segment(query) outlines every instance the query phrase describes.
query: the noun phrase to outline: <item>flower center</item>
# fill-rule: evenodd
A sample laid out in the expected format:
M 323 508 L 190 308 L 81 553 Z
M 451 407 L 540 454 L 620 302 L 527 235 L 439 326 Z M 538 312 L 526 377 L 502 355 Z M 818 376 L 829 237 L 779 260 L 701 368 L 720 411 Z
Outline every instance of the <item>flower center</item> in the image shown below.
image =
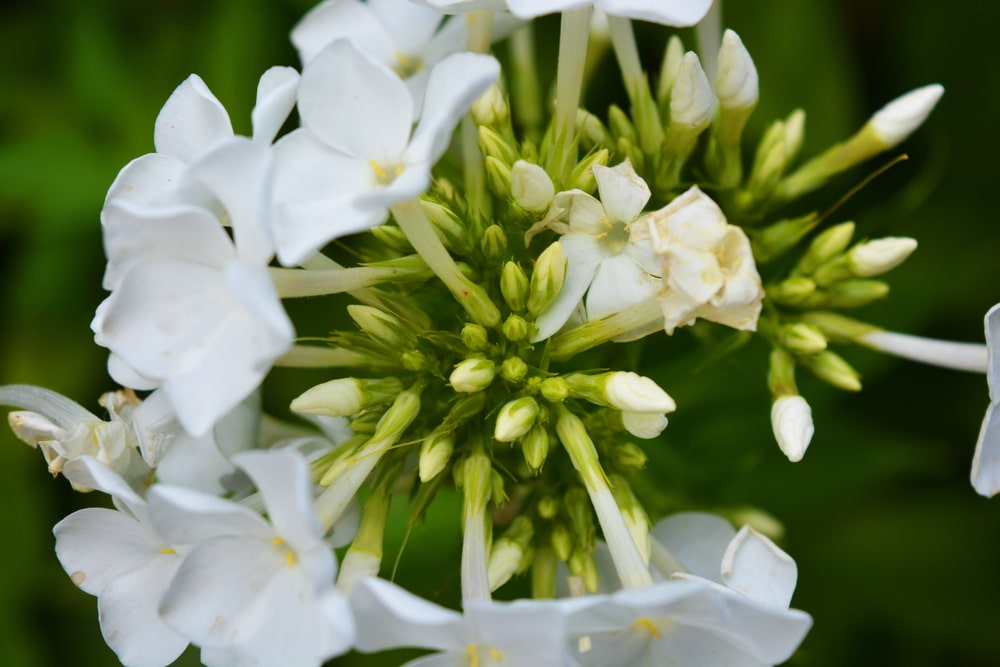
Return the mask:
M 662 636 L 656 624 L 649 618 L 640 618 L 634 624 L 637 630 L 645 629 L 657 639 L 661 639 Z
M 502 663 L 504 659 L 503 653 L 497 648 L 490 646 L 479 646 L 471 644 L 467 646 L 467 663 L 468 667 L 485 667 L 489 665 L 497 665 Z
M 599 220 L 608 228 L 595 236 L 601 241 L 602 246 L 611 254 L 617 255 L 623 251 L 628 244 L 630 237 L 630 231 L 629 224 L 624 222 L 613 222 L 605 216 Z
M 279 536 L 277 536 L 272 539 L 272 544 L 277 547 L 281 548 L 284 552 L 286 563 L 290 568 L 295 565 L 297 561 L 294 551 L 289 547 L 285 545 L 284 539 Z
M 405 79 L 423 70 L 424 64 L 421 58 L 409 56 L 400 51 L 395 51 L 396 64 L 392 69 L 400 78 Z
M 376 185 L 383 187 L 392 183 L 405 169 L 404 165 L 400 164 L 381 164 L 375 160 L 371 160 L 370 165 L 374 173 Z

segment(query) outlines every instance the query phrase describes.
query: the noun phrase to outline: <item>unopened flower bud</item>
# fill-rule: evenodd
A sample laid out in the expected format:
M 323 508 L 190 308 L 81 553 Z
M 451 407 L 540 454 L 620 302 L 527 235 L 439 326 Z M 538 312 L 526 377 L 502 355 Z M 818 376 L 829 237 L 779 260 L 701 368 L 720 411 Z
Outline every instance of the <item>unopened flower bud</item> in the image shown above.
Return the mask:
M 443 204 L 425 199 L 420 199 L 419 203 L 424 212 L 438 233 L 443 243 L 448 250 L 462 254 L 467 254 L 472 248 L 468 232 L 468 226 L 452 210 Z
M 422 385 L 415 385 L 397 395 L 393 403 L 378 422 L 371 440 L 386 441 L 396 441 L 419 414 L 421 405 L 420 397 L 422 390 Z
M 476 358 L 471 358 L 463 360 L 456 365 L 449 377 L 449 381 L 453 389 L 458 392 L 469 393 L 481 391 L 489 387 L 496 375 L 496 368 L 494 363 L 486 359 Z
M 489 344 L 488 332 L 484 326 L 474 323 L 466 323 L 461 331 L 461 337 L 463 342 L 470 351 L 477 352 L 485 350 Z
M 461 461 L 461 484 L 466 506 L 466 516 L 485 511 L 486 505 L 490 499 L 493 482 L 493 470 L 489 456 L 479 450 L 471 454 Z
M 666 107 L 685 52 L 681 39 L 676 34 L 671 36 L 665 49 L 660 71 L 660 77 L 657 89 L 657 103 L 662 108 Z
M 751 57 L 739 37 L 734 31 L 727 29 L 724 34 L 718 60 L 718 68 L 715 79 L 715 86 L 720 108 L 724 110 L 751 109 L 756 106 L 759 95 L 758 77 L 756 68 Z
M 500 225 L 494 224 L 487 227 L 480 241 L 481 250 L 488 263 L 494 265 L 499 263 L 507 252 L 508 240 L 504 230 Z
M 826 350 L 817 354 L 800 357 L 801 362 L 806 366 L 819 378 L 838 388 L 848 391 L 860 391 L 861 386 L 859 373 L 842 358 L 830 350 Z
M 810 407 L 803 397 L 796 395 L 785 395 L 777 398 L 772 405 L 771 414 L 772 427 L 776 439 L 781 450 L 791 462 L 798 462 L 803 456 L 809 444 L 814 433 L 814 426 Z
M 751 231 L 750 235 L 754 258 L 758 264 L 777 258 L 789 250 L 795 245 L 819 223 L 820 219 L 816 213 L 811 213 L 804 216 L 778 221 L 763 228 Z
M 805 304 L 811 295 L 815 293 L 817 286 L 811 279 L 801 276 L 793 276 L 777 284 L 766 286 L 766 296 L 769 300 L 786 305 L 795 306 Z
M 670 108 L 670 129 L 681 127 L 698 134 L 708 126 L 715 111 L 716 100 L 709 81 L 696 54 L 689 52 L 683 56 L 671 93 Z
M 535 471 L 539 471 L 543 467 L 549 451 L 549 435 L 545 428 L 536 423 L 527 433 L 521 441 L 522 454 L 526 463 L 530 470 Z
M 651 547 L 650 522 L 641 504 L 637 499 L 626 479 L 620 475 L 612 475 L 609 480 L 613 496 L 622 514 L 629 532 L 644 561 L 648 565 L 650 558 Z
M 817 328 L 829 339 L 838 342 L 858 342 L 862 337 L 881 330 L 879 328 L 834 312 L 818 311 L 810 311 L 802 315 L 802 320 Z
M 769 359 L 768 386 L 773 396 L 798 393 L 795 382 L 795 357 L 782 347 L 774 347 L 771 352 Z
M 520 383 L 526 376 L 529 370 L 527 364 L 519 357 L 513 356 L 507 358 L 501 363 L 500 370 L 500 375 L 505 381 L 515 384 Z
M 817 235 L 806 252 L 795 267 L 794 272 L 799 275 L 809 276 L 820 267 L 845 251 L 855 231 L 855 226 L 853 222 L 844 222 L 830 228 Z
M 580 108 L 577 113 L 577 130 L 581 137 L 581 141 L 589 145 L 610 145 L 614 143 L 614 139 L 609 131 L 598 117 L 593 114 Z
M 358 326 L 362 330 L 390 347 L 407 348 L 416 347 L 417 339 L 408 326 L 396 317 L 380 309 L 371 306 L 359 304 L 347 305 L 347 313 Z
M 502 327 L 503 334 L 506 339 L 512 342 L 519 343 L 526 341 L 530 335 L 532 326 L 523 318 L 515 314 L 511 314 L 505 321 Z
M 779 332 L 779 341 L 783 347 L 797 354 L 814 354 L 827 348 L 827 340 L 817 328 L 802 322 L 795 322 L 782 325 Z
M 508 261 L 503 266 L 500 283 L 501 292 L 508 306 L 515 312 L 523 312 L 527 305 L 529 289 L 529 279 L 518 263 L 513 261 Z
M 502 506 L 507 502 L 508 497 L 505 491 L 505 486 L 506 482 L 504 476 L 498 470 L 493 469 L 491 474 L 490 485 L 490 497 L 497 506 Z
M 421 482 L 428 482 L 442 472 L 449 464 L 455 445 L 454 439 L 450 433 L 439 433 L 431 435 L 422 441 L 418 462 L 418 472 Z
M 566 260 L 560 243 L 556 241 L 543 251 L 538 258 L 531 276 L 529 284 L 529 294 L 527 306 L 528 312 L 531 316 L 535 317 L 544 312 L 560 293 L 565 282 L 566 270 Z
M 386 402 L 395 398 L 402 390 L 402 384 L 397 378 L 371 379 L 341 378 L 318 385 L 308 390 L 292 401 L 290 408 L 296 413 L 338 417 L 345 417 L 357 414 L 366 407 Z
M 508 172 L 517 159 L 517 150 L 499 134 L 490 128 L 480 126 L 478 130 L 479 142 L 482 148 L 484 156 L 488 157 L 492 157 L 505 167 Z
M 499 442 L 512 442 L 523 436 L 532 428 L 539 413 L 539 407 L 535 399 L 529 396 L 516 399 L 508 402 L 499 411 L 495 425 L 494 438 Z
M 555 194 L 554 184 L 549 176 L 541 166 L 523 160 L 516 160 L 511 170 L 511 194 L 514 200 L 521 208 L 534 213 L 544 213 L 549 207 Z
M 494 84 L 473 103 L 470 112 L 477 125 L 495 127 L 504 124 L 509 118 L 510 110 L 505 96 L 498 85 Z
M 564 498 L 564 506 L 572 524 L 573 530 L 577 537 L 578 542 L 587 550 L 592 550 L 596 543 L 595 529 L 592 506 L 587 492 L 582 487 L 574 487 L 567 492 Z
M 872 116 L 868 125 L 883 144 L 885 149 L 892 148 L 906 139 L 924 122 L 943 94 L 944 88 L 939 84 L 931 84 L 911 91 L 890 102 Z
M 417 349 L 405 351 L 400 357 L 400 361 L 403 367 L 410 371 L 417 372 L 429 370 L 435 363 L 427 354 Z
M 668 425 L 668 419 L 663 413 L 637 412 L 623 411 L 622 416 L 623 426 L 627 432 L 638 438 L 645 439 L 652 439 L 658 437 Z
M 625 442 L 614 447 L 612 451 L 612 457 L 617 467 L 625 472 L 634 473 L 644 468 L 648 460 L 648 458 L 644 451 L 637 445 L 631 442 Z M 644 414 L 643 417 L 647 417 L 651 415 Z
M 573 539 L 571 531 L 565 524 L 558 523 L 553 526 L 550 536 L 550 542 L 557 558 L 561 561 L 567 561 L 572 554 L 573 550 Z
M 531 520 L 524 516 L 519 516 L 513 520 L 503 535 L 495 541 L 491 550 L 487 566 L 490 590 L 494 591 L 505 583 L 517 572 L 526 568 L 525 559 L 528 554 L 534 531 Z
M 566 380 L 561 377 L 551 377 L 546 379 L 541 383 L 540 391 L 543 397 L 548 401 L 554 403 L 558 403 L 564 401 L 570 395 L 570 388 Z
M 511 189 L 511 174 L 510 167 L 491 155 L 487 155 L 484 161 L 488 181 L 492 190 L 498 195 L 505 198 L 510 195 Z
M 886 237 L 866 242 L 855 246 L 848 252 L 847 256 L 851 271 L 857 276 L 864 278 L 880 275 L 892 269 L 907 259 L 917 246 L 917 240 L 906 237 Z
M 569 187 L 580 190 L 589 194 L 593 194 L 597 188 L 597 183 L 592 170 L 593 166 L 607 166 L 610 158 L 610 153 L 608 149 L 604 148 L 592 152 L 583 158 L 571 172 L 568 181 Z
M 394 251 L 401 253 L 412 253 L 413 251 L 411 244 L 403 231 L 397 225 L 384 224 L 373 228 L 370 231 L 381 244 Z
M 889 285 L 883 281 L 864 279 L 855 279 L 842 281 L 830 286 L 824 293 L 818 293 L 808 302 L 810 306 L 817 307 L 840 309 L 855 308 L 866 305 L 887 296 L 889 292 Z
M 567 562 L 567 566 L 572 574 L 582 579 L 587 591 L 591 593 L 596 593 L 599 585 L 599 572 L 596 563 L 592 554 L 578 549 L 572 553 L 570 558 Z
M 556 517 L 559 511 L 560 505 L 558 498 L 553 495 L 543 495 L 538 501 L 536 507 L 539 516 L 544 519 L 550 520 Z
M 638 139 L 638 135 L 632 122 L 628 115 L 619 106 L 612 104 L 608 110 L 608 121 L 611 132 L 615 139 L 623 138 L 633 144 L 637 143 Z
M 637 412 L 658 413 L 662 414 L 676 410 L 676 404 L 672 398 L 650 378 L 631 372 L 615 372 L 610 374 L 604 387 L 608 401 L 612 406 L 624 411 Z

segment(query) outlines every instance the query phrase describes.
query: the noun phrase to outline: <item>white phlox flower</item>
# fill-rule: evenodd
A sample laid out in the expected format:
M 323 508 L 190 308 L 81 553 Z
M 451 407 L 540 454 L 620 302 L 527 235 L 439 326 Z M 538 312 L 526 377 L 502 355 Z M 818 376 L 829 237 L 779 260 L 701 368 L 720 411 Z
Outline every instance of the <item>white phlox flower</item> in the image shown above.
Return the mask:
M 100 305 L 92 324 L 97 343 L 108 348 L 136 373 L 160 385 L 185 431 L 196 436 L 204 435 L 221 418 L 258 387 L 274 360 L 290 347 L 295 334 L 269 276 L 263 258 L 243 255 L 209 210 L 193 206 L 174 206 L 154 209 L 126 201 L 112 201 L 105 208 L 105 246 L 116 277 L 109 297 Z
M 122 478 L 92 457 L 83 456 L 66 464 L 65 474 L 80 484 L 112 495 L 119 510 L 89 508 L 77 511 L 59 522 L 53 529 L 56 540 L 56 555 L 73 582 L 84 591 L 97 597 L 101 631 L 105 640 L 125 667 L 164 667 L 178 658 L 189 642 L 163 621 L 157 611 L 160 599 L 179 565 L 183 551 L 160 536 L 150 522 L 145 503 Z
M 668 549 L 674 565 L 684 569 L 671 571 L 668 578 L 650 586 L 623 590 L 604 596 L 596 596 L 572 611 L 569 620 L 571 635 L 587 638 L 575 646 L 576 656 L 581 665 L 636 664 L 668 664 L 710 666 L 736 665 L 752 667 L 781 663 L 791 655 L 811 625 L 811 618 L 803 612 L 787 609 L 797 576 L 794 562 L 768 540 L 746 527 L 738 533 L 724 520 L 709 514 L 679 514 L 657 524 L 652 531 L 660 549 Z M 653 564 L 659 561 L 654 547 Z
M 447 17 L 439 11 L 404 0 L 325 0 L 308 12 L 293 29 L 291 37 L 304 65 L 311 62 L 325 47 L 338 39 L 349 39 L 359 49 L 393 70 L 407 83 L 414 100 L 414 118 L 419 117 L 430 69 L 449 54 L 467 50 L 467 23 L 464 17 Z M 494 19 L 493 40 L 503 36 L 522 23 L 507 14 L 500 14 Z
M 389 206 L 419 197 L 429 186 L 432 166 L 444 152 L 461 117 L 499 75 L 499 65 L 493 57 L 469 53 L 452 54 L 434 66 L 429 75 L 420 120 L 413 130 L 415 100 L 404 82 L 387 67 L 356 48 L 350 41 L 341 39 L 328 46 L 304 68 L 298 104 L 303 127 L 282 138 L 275 146 L 277 165 L 275 173 L 277 214 L 273 230 L 279 260 L 285 265 L 297 263 L 335 237 L 370 229 L 386 220 Z
M 109 412 L 110 420 L 101 419 L 72 400 L 48 389 L 27 385 L 7 385 L 0 388 L 0 403 L 25 409 L 9 413 L 8 421 L 16 436 L 28 444 L 41 450 L 51 473 L 55 475 L 63 473 L 67 464 L 81 457 L 91 457 L 108 467 L 138 488 L 151 470 L 141 457 L 139 438 L 131 420 L 139 400 L 130 389 L 103 395 L 100 402 Z M 85 491 L 91 488 L 69 479 L 77 490 Z
M 538 341 L 548 338 L 565 324 L 586 294 L 586 319 L 596 320 L 655 297 L 661 284 L 658 264 L 649 241 L 636 239 L 634 232 L 641 213 L 650 196 L 648 185 L 636 174 L 630 162 L 626 161 L 612 168 L 595 165 L 593 171 L 598 187 L 600 201 L 578 189 L 556 194 L 549 215 L 529 231 L 529 236 L 547 226 L 562 234 L 560 241 L 567 263 L 564 286 L 557 298 L 536 320 L 537 330 L 531 340 Z
M 990 309 L 985 318 L 985 328 L 988 356 L 987 380 L 989 389 L 990 401 L 979 435 L 974 456 L 971 477 L 975 490 L 982 495 L 990 497 L 1000 492 L 1000 303 Z
M 358 649 L 366 652 L 398 647 L 421 647 L 439 652 L 404 664 L 416 667 L 524 667 L 561 667 L 568 664 L 565 616 L 559 604 L 553 601 L 536 601 L 522 600 L 509 603 L 486 601 L 465 601 L 463 613 L 441 607 L 410 593 L 397 585 L 382 579 L 368 578 L 359 581 L 351 593 L 351 603 L 358 620 Z
M 650 240 L 659 262 L 663 283 L 657 298 L 663 311 L 665 331 L 669 334 L 677 327 L 702 318 L 742 330 L 755 330 L 764 297 L 764 290 L 756 268 L 749 240 L 741 228 L 728 224 L 718 204 L 694 186 L 661 209 L 647 215 L 634 234 L 635 238 Z
M 526 19 L 579 8 L 592 7 L 610 15 L 648 21 L 670 26 L 683 27 L 693 26 L 703 18 L 711 6 L 713 0 L 415 0 L 448 13 L 454 13 L 478 10 L 494 10 L 507 9 L 516 16 Z
M 354 621 L 347 603 L 333 585 L 336 568 L 335 557 L 327 544 L 312 505 L 312 486 L 307 464 L 302 457 L 289 449 L 267 452 L 244 452 L 233 457 L 233 462 L 249 476 L 261 495 L 268 520 L 242 505 L 193 490 L 165 485 L 153 486 L 148 495 L 149 514 L 158 532 L 174 543 L 189 549 L 160 603 L 159 613 L 172 627 L 202 648 L 202 659 L 208 666 L 281 665 L 288 667 L 318 667 L 324 661 L 349 649 L 354 642 Z

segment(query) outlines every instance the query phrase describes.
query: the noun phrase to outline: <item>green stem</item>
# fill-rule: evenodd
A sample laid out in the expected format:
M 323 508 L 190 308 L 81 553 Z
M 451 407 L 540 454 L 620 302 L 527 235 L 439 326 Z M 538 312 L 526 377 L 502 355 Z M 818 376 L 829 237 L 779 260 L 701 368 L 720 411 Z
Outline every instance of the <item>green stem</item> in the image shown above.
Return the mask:
M 561 21 L 557 76 L 553 147 L 548 171 L 555 181 L 564 183 L 576 161 L 576 135 L 575 128 L 577 112 L 580 105 L 585 67 L 591 9 L 590 6 L 563 12 Z

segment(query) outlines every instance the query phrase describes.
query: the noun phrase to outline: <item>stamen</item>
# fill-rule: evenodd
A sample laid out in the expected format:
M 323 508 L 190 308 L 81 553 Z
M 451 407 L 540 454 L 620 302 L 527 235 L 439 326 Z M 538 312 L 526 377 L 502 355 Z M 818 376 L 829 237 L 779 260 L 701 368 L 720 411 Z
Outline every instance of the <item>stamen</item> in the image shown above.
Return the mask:
M 635 626 L 638 628 L 644 628 L 648 630 L 654 637 L 658 639 L 662 638 L 660 632 L 650 619 L 646 618 L 643 618 L 636 621 Z

